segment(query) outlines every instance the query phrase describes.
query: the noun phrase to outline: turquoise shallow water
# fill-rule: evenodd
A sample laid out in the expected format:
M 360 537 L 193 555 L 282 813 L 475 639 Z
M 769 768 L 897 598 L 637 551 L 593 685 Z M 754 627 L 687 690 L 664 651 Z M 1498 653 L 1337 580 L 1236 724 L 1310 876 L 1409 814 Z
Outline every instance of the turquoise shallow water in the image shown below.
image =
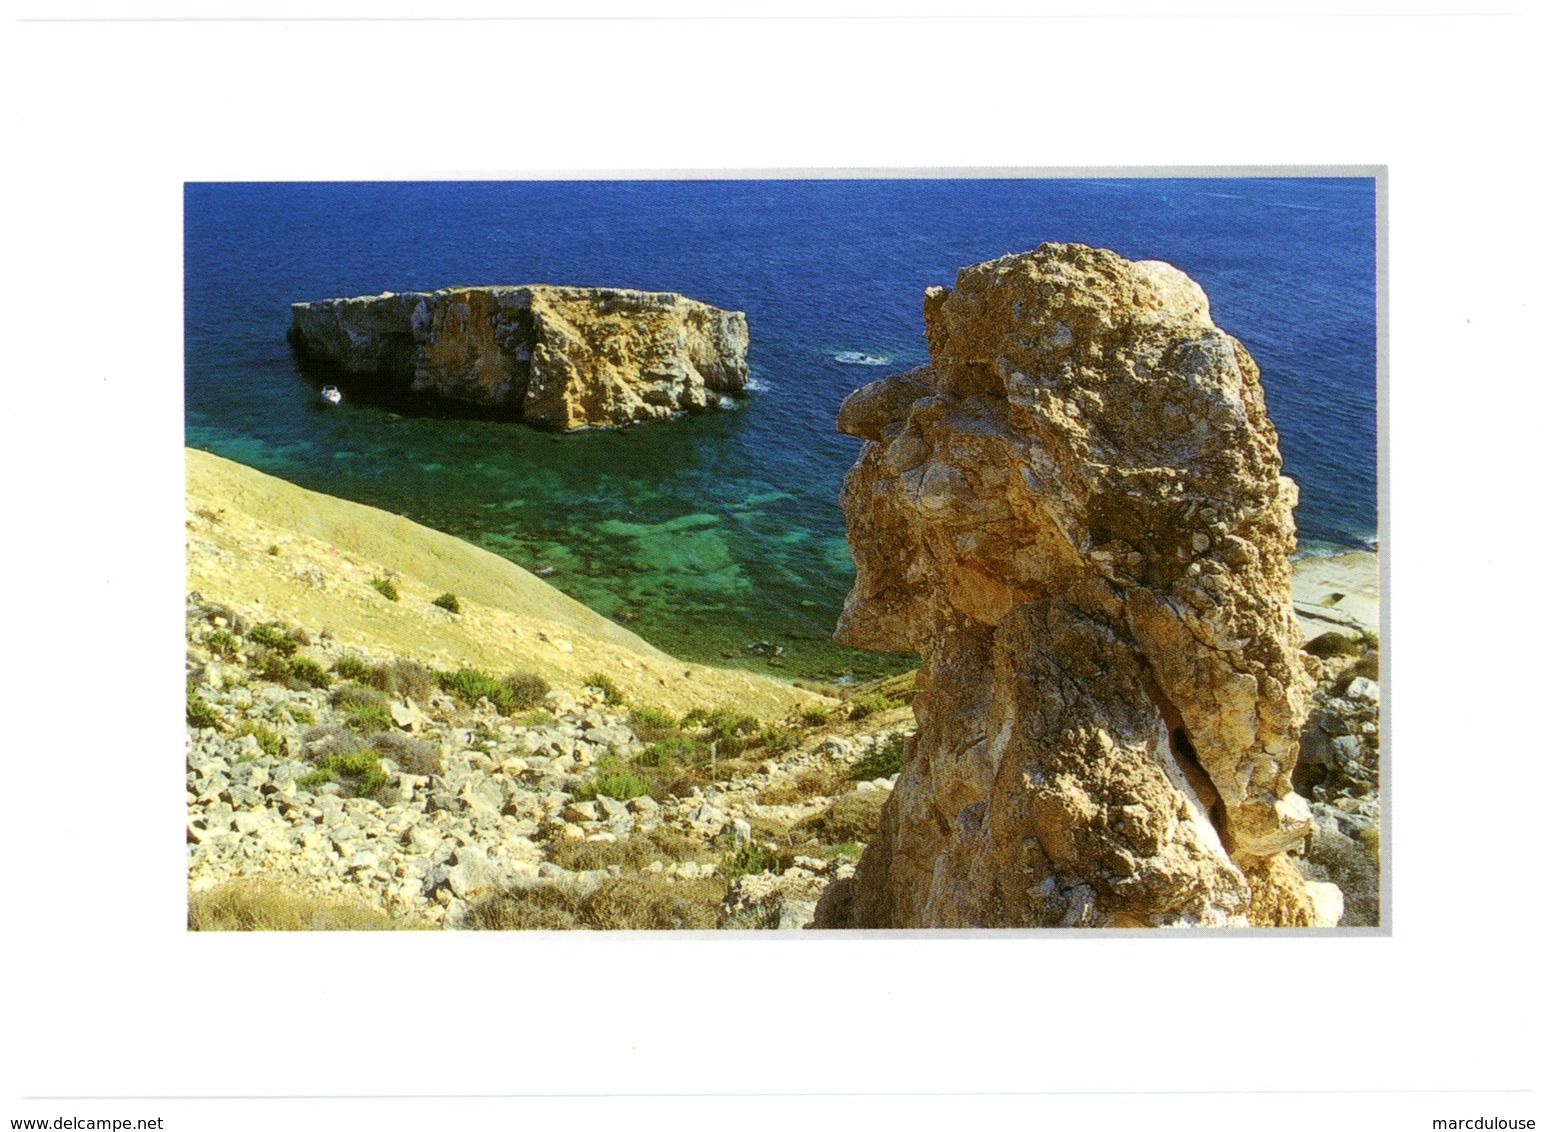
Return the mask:
M 860 445 L 831 427 L 839 401 L 857 385 L 925 361 L 920 310 L 924 287 L 952 281 L 955 267 L 1058 238 L 1108 246 L 1132 258 L 1166 258 L 1203 283 L 1219 325 L 1242 339 L 1260 363 L 1289 471 L 1301 484 L 1300 531 L 1318 546 L 1367 546 L 1376 529 L 1373 183 L 1367 180 L 825 181 L 189 185 L 186 198 L 186 441 L 308 487 L 395 511 L 544 572 L 555 586 L 682 657 L 825 679 L 879 675 L 907 666 L 911 659 L 839 649 L 829 637 L 852 576 L 836 492 Z M 559 436 L 424 405 L 322 404 L 284 342 L 290 301 L 467 283 L 550 282 L 673 290 L 748 314 L 755 387 L 740 410 L 640 428 Z M 765 639 L 785 649 L 777 662 L 744 654 L 746 644 Z M 856 354 L 887 359 L 882 366 L 854 364 Z

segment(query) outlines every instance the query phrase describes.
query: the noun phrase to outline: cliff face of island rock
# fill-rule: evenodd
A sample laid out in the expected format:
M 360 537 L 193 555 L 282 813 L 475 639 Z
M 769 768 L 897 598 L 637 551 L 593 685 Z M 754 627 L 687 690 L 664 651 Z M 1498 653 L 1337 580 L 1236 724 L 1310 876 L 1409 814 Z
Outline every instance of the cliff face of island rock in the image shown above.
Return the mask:
M 1173 267 L 1077 245 L 1051 245 L 962 269 L 954 289 L 930 288 L 923 305 L 931 365 L 863 387 L 841 406 L 838 429 L 867 441 L 841 495 L 858 574 L 836 636 L 851 646 L 921 653 L 916 736 L 855 878 L 827 889 L 818 927 L 940 927 L 1313 925 L 1323 918 L 1286 854 L 1312 828 L 1309 808 L 1290 783 L 1311 684 L 1289 590 L 1296 486 L 1282 475 L 1276 433 L 1266 413 L 1258 369 L 1242 345 L 1213 325 L 1202 288 Z
M 382 382 L 394 389 L 424 392 L 518 416 L 534 426 L 564 430 L 664 419 L 684 411 L 722 407 L 747 385 L 748 332 L 744 313 L 722 310 L 677 294 L 614 289 L 530 285 L 445 288 L 430 292 L 407 292 L 293 303 L 290 342 L 302 357 L 334 366 L 357 379 Z

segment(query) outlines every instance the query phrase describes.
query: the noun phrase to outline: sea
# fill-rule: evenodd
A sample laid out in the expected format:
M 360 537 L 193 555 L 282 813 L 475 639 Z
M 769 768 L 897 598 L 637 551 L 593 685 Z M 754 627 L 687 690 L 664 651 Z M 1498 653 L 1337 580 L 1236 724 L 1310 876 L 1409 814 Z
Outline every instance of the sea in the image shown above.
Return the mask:
M 385 509 L 474 543 L 543 575 L 553 585 L 681 658 L 812 680 L 863 681 L 907 668 L 915 658 L 844 649 L 830 637 L 853 576 L 837 491 L 861 444 L 834 431 L 841 400 L 861 384 L 926 362 L 921 309 L 925 287 L 953 282 L 957 268 L 1052 241 L 1084 243 L 1176 265 L 1205 288 L 1216 324 L 1242 341 L 1260 365 L 1287 472 L 1301 487 L 1297 523 L 1303 553 L 1373 548 L 1377 538 L 1376 183 L 1368 177 L 974 179 L 938 178 L 272 183 L 189 183 L 185 188 L 185 442 L 312 489 Z M 557 435 L 443 406 L 324 401 L 286 343 L 292 301 L 460 285 L 531 283 L 670 290 L 748 315 L 752 385 L 736 410 L 623 429 Z

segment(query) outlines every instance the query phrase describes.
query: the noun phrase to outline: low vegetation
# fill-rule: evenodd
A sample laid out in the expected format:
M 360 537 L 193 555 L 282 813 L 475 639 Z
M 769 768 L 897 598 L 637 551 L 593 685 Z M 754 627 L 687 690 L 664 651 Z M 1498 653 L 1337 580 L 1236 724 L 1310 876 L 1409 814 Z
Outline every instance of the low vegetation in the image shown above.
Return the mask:
M 532 708 L 543 701 L 551 687 L 544 679 L 531 673 L 522 672 L 513 674 L 501 680 L 479 669 L 464 668 L 456 671 L 439 673 L 437 679 L 442 689 L 472 705 L 485 698 L 500 712 L 507 715 Z
M 377 577 L 371 580 L 370 586 L 389 601 L 396 602 L 400 600 L 400 593 L 393 579 L 389 577 Z
M 465 926 L 486 930 L 699 930 L 716 928 L 727 883 L 722 877 L 678 879 L 644 873 L 612 878 L 583 895 L 551 884 L 521 888 L 484 901 L 470 909 Z
M 604 674 L 595 673 L 585 678 L 585 685 L 600 692 L 605 702 L 610 705 L 622 706 L 626 704 L 626 698 L 614 681 Z
M 284 740 L 272 727 L 265 723 L 250 720 L 244 722 L 238 730 L 238 736 L 253 736 L 263 753 L 272 757 L 281 757 L 286 749 Z
M 461 610 L 458 598 L 454 593 L 446 592 L 434 599 L 432 604 L 453 614 L 459 614 Z
M 857 780 L 888 778 L 900 772 L 904 760 L 906 747 L 910 734 L 895 733 L 873 746 L 852 768 L 851 777 Z
M 827 809 L 800 824 L 796 829 L 813 835 L 822 842 L 829 844 L 848 842 L 870 842 L 878 830 L 880 812 L 889 793 L 876 789 L 850 793 L 837 798 Z
M 246 634 L 248 640 L 286 658 L 293 656 L 302 641 L 290 630 L 280 622 L 270 622 L 253 626 Z
M 190 687 L 187 693 L 186 721 L 188 726 L 199 729 L 219 727 L 222 721 L 221 714 Z
M 575 871 L 598 870 L 615 866 L 634 872 L 642 870 L 654 862 L 708 861 L 712 856 L 702 842 L 679 831 L 662 826 L 645 832 L 628 835 L 611 842 L 561 840 L 554 842 L 548 853 L 548 859 L 563 868 Z
M 343 713 L 345 726 L 360 733 L 391 729 L 394 725 L 388 704 L 379 691 L 362 685 L 351 684 L 335 690 L 332 695 L 332 705 Z
M 363 660 L 351 655 L 345 655 L 340 657 L 334 662 L 332 670 L 341 679 L 359 682 L 364 682 L 369 676 L 371 669 Z
M 318 768 L 297 780 L 297 785 L 310 790 L 329 782 L 338 783 L 346 792 L 361 796 L 370 796 L 379 792 L 386 784 L 386 774 L 380 763 L 381 753 L 371 746 L 355 751 L 337 751 L 326 755 Z
M 360 682 L 388 694 L 402 698 L 410 698 L 421 702 L 426 700 L 436 686 L 436 674 L 429 668 L 413 660 L 395 659 L 391 663 L 367 667 Z
M 227 660 L 234 659 L 240 651 L 240 643 L 238 638 L 230 632 L 224 629 L 216 629 L 206 637 L 204 643 L 211 652 Z
M 193 931 L 350 931 L 395 930 L 429 926 L 395 919 L 372 905 L 345 897 L 312 895 L 276 881 L 254 880 L 236 880 L 190 896 L 186 925 Z
M 651 793 L 652 784 L 648 779 L 627 770 L 614 770 L 599 774 L 578 784 L 571 793 L 575 801 L 588 801 L 604 795 L 622 802 Z
M 853 703 L 849 711 L 849 718 L 856 721 L 884 712 L 905 706 L 903 701 L 878 692 L 865 696 Z

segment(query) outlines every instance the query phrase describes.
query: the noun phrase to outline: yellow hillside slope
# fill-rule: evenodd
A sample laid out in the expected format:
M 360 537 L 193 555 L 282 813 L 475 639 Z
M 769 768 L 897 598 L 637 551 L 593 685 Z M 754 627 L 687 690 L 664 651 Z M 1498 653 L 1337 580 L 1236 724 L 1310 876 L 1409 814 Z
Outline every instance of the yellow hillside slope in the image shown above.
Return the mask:
M 465 542 L 384 511 L 310 491 L 205 452 L 186 450 L 187 588 L 254 617 L 283 620 L 375 654 L 411 657 L 443 668 L 476 667 L 498 674 L 520 669 L 536 672 L 557 685 L 577 686 L 592 673 L 606 673 L 631 701 L 679 712 L 730 707 L 772 719 L 829 700 L 768 678 L 679 661 L 580 604 L 515 564 Z M 373 589 L 372 580 L 391 575 L 401 598 L 392 602 Z M 457 595 L 462 613 L 454 616 L 431 603 L 446 591 Z

